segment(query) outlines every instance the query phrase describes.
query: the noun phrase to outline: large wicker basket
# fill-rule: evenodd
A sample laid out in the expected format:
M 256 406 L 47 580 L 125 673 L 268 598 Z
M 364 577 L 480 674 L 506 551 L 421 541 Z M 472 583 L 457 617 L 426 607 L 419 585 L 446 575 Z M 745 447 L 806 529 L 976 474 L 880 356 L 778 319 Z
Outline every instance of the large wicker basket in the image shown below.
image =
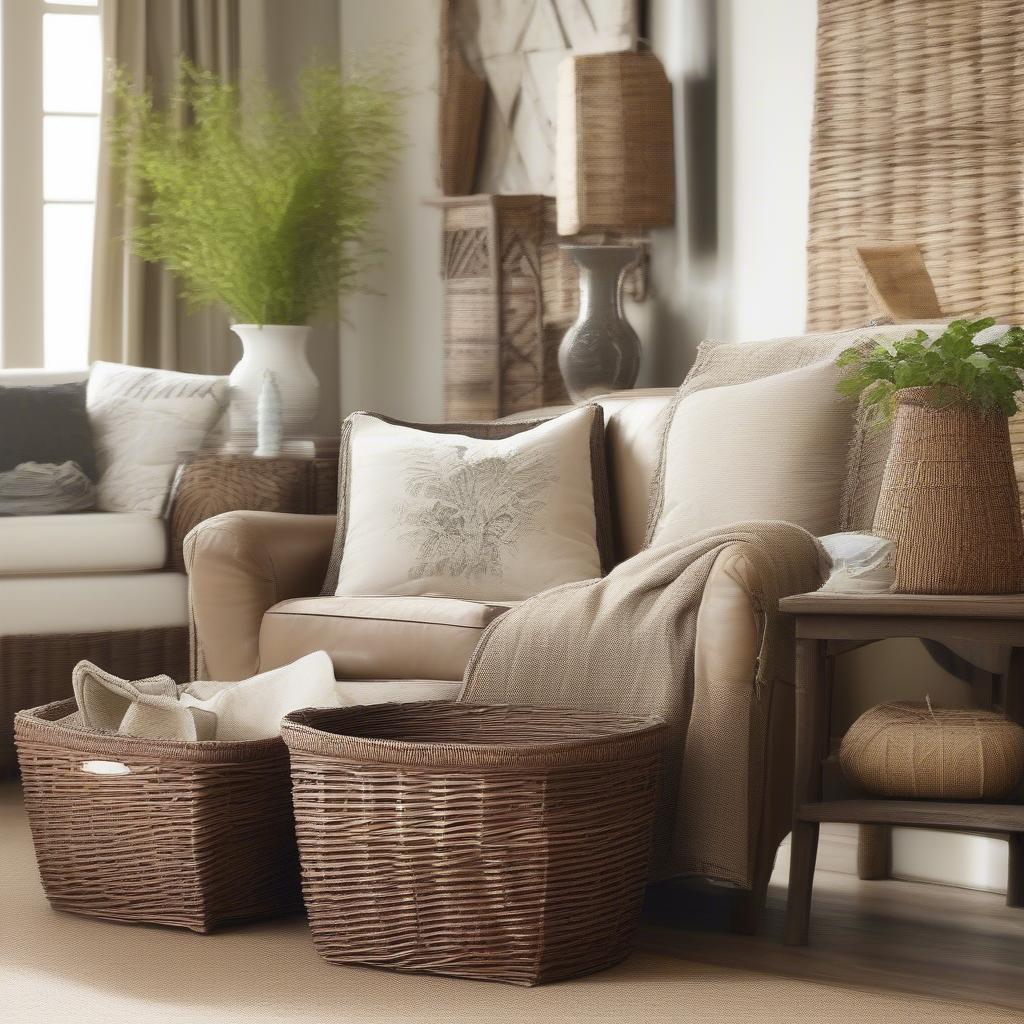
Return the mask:
M 54 908 L 117 921 L 155 923 L 206 932 L 224 924 L 302 910 L 291 806 L 287 749 L 281 740 L 185 742 L 98 734 L 76 726 L 76 701 L 66 700 L 18 713 L 15 720 L 15 739 L 37 860 L 46 894 Z
M 283 734 L 291 753 L 295 813 L 306 905 L 316 947 L 326 960 L 531 985 L 599 970 L 622 960 L 630 951 L 646 882 L 656 785 L 666 729 L 659 721 L 562 710 L 434 702 L 301 711 L 284 719 Z
M 985 410 L 951 392 L 938 397 L 931 388 L 909 388 L 898 392 L 891 450 L 883 477 L 873 532 L 897 543 L 895 591 L 903 593 L 942 594 L 998 594 L 1024 591 L 1024 537 L 1006 414 Z

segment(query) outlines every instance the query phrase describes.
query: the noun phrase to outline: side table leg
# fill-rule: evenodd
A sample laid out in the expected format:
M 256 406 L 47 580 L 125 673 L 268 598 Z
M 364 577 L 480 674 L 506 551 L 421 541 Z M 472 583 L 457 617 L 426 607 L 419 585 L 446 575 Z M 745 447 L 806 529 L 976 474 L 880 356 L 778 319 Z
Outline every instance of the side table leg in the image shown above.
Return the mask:
M 811 901 L 819 833 L 819 825 L 815 822 L 795 822 L 791 838 L 790 867 L 785 940 L 788 945 L 806 945 L 809 940 L 809 928 Z
M 857 860 L 857 877 L 862 880 L 874 880 L 889 879 L 891 875 L 891 867 L 892 831 L 890 825 L 861 824 L 859 828 Z
M 827 753 L 830 730 L 831 685 L 823 644 L 820 640 L 803 638 L 797 640 L 796 655 L 796 709 L 794 795 L 794 818 L 791 842 L 791 856 L 785 942 L 794 945 L 802 945 L 808 942 L 810 909 L 819 832 L 819 823 L 799 820 L 799 809 L 804 804 L 819 801 L 822 790 L 822 762 Z
M 1006 905 L 1012 907 L 1024 907 L 1024 834 L 1015 833 L 1008 835 L 1009 855 L 1007 891 Z
M 1020 724 L 1024 724 L 1024 649 L 1018 647 L 1013 649 L 1008 673 L 1003 682 L 1004 687 L 1003 700 L 1005 717 Z M 1007 905 L 1013 907 L 1024 907 L 1024 834 L 1014 833 L 1008 836 L 1009 853 L 1008 862 Z

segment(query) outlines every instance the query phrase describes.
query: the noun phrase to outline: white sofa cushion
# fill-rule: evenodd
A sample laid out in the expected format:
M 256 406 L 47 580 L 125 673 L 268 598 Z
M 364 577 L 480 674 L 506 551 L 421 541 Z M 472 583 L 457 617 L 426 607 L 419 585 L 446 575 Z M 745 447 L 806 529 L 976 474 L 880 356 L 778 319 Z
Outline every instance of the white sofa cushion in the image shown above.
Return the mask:
M 7 577 L 0 579 L 0 635 L 45 634 L 143 629 L 188 625 L 188 580 L 185 574 L 166 572 L 92 575 Z
M 161 569 L 166 562 L 167 528 L 165 521 L 148 513 L 86 513 L 5 517 L 0 518 L 0 576 L 44 574 L 141 572 Z

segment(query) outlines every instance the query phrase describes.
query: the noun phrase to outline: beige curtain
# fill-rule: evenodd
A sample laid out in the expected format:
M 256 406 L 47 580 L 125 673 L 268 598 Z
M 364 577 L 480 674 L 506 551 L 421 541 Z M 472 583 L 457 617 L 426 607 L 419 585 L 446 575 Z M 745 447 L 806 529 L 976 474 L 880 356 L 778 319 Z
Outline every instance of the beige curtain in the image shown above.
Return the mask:
M 237 358 L 236 344 L 232 342 L 226 312 L 218 307 L 190 314 L 179 299 L 174 279 L 162 265 L 148 264 L 131 253 L 127 240 L 131 231 L 132 211 L 125 203 L 119 174 L 110 164 L 108 140 L 101 142 L 96 211 L 90 340 L 90 358 L 195 372 L 226 372 Z M 159 101 L 172 86 L 179 58 L 184 56 L 196 64 L 233 80 L 239 73 L 241 0 L 100 0 L 104 58 L 125 67 L 137 84 L 151 84 Z M 107 113 L 108 99 L 105 95 L 103 114 Z
M 198 65 L 242 83 L 252 75 L 288 95 L 299 70 L 312 59 L 337 62 L 340 58 L 339 0 L 100 0 L 105 57 L 126 67 L 137 83 L 148 81 L 160 96 L 171 86 L 179 58 L 182 54 Z M 132 211 L 125 206 L 119 178 L 109 165 L 109 148 L 101 146 L 96 215 L 90 358 L 203 373 L 227 373 L 240 356 L 240 344 L 230 332 L 228 313 L 218 307 L 190 314 L 179 299 L 174 279 L 161 265 L 146 264 L 131 254 L 128 244 Z M 338 332 L 336 324 L 316 324 L 308 352 L 321 386 L 320 411 L 312 432 L 334 436 L 337 429 L 339 367 Z

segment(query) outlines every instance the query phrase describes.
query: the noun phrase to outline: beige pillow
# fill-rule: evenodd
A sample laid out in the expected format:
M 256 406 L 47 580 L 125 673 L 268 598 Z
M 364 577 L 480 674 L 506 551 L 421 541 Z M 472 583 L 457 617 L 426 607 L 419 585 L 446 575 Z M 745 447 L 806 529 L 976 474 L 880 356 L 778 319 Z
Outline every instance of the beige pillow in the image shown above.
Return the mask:
M 862 523 L 872 492 L 877 503 L 875 480 L 880 449 L 888 453 L 883 437 L 868 434 L 855 415 L 855 403 L 839 395 L 835 386 L 845 371 L 835 366 L 835 358 L 848 347 L 881 339 L 899 339 L 920 327 L 938 332 L 943 324 L 867 326 L 839 332 L 734 344 L 704 343 L 669 413 L 648 526 L 648 544 L 684 538 L 703 530 L 751 519 L 773 519 L 794 523 L 819 536 L 845 529 L 871 529 Z
M 587 405 L 550 420 L 521 423 L 428 426 L 403 424 L 370 413 L 355 413 L 344 422 L 339 480 L 339 527 L 324 593 L 347 596 L 370 595 L 439 596 L 473 600 L 520 600 L 559 584 L 600 576 L 610 565 L 610 530 L 607 480 L 604 462 L 603 415 L 599 406 Z

